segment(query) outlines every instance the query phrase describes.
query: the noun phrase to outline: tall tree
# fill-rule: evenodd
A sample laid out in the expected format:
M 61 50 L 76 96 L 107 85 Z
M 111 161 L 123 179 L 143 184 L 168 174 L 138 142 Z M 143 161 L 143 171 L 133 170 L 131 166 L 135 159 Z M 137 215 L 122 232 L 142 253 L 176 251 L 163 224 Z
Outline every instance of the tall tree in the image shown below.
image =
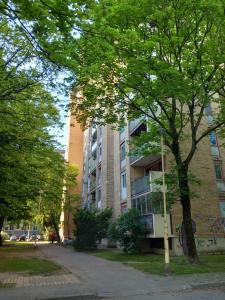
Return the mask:
M 6 98 L 2 98 L 0 102 L 0 204 L 0 233 L 5 218 L 8 217 L 15 219 L 21 219 L 29 216 L 29 211 L 27 205 L 28 200 L 35 200 L 43 188 L 45 182 L 43 170 L 49 170 L 51 166 L 50 162 L 53 158 L 56 152 L 55 148 L 56 144 L 53 138 L 49 133 L 49 128 L 56 125 L 59 121 L 58 111 L 55 105 L 54 100 L 48 92 L 43 87 L 40 83 L 30 80 L 31 85 L 26 86 L 27 78 L 24 79 L 24 72 L 15 72 L 12 70 L 1 69 L 2 76 L 0 80 L 0 87 L 7 87 L 10 92 Z M 18 92 L 14 90 L 14 86 L 15 82 L 20 83 L 16 87 L 27 86 Z M 58 159 L 58 164 L 64 165 L 63 161 Z

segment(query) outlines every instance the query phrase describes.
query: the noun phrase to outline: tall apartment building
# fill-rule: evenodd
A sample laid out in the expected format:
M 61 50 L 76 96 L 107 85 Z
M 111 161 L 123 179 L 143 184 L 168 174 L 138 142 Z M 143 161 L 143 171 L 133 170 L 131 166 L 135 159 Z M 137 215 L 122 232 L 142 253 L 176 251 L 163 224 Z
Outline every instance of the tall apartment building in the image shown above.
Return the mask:
M 114 139 L 114 133 L 109 126 L 101 127 L 92 126 L 84 132 L 84 149 L 83 155 L 84 159 L 83 170 L 83 186 L 82 193 L 83 205 L 89 208 L 102 209 L 108 207 L 113 208 L 114 204 L 114 174 L 113 170 L 114 166 L 114 151 L 113 147 Z
M 79 172 L 77 178 L 77 185 L 75 189 L 71 192 L 76 194 L 81 195 L 82 188 L 83 174 L 82 172 L 83 168 L 83 132 L 80 126 L 77 122 L 73 116 L 70 116 L 68 120 L 68 131 L 67 144 L 65 156 L 65 159 L 69 164 L 74 165 L 78 168 Z M 61 214 L 60 221 L 60 236 L 62 240 L 68 240 L 74 238 L 74 232 L 73 234 L 74 229 L 73 214 L 67 210 L 63 210 Z M 80 206 L 80 203 L 76 204 Z
M 126 154 L 129 152 L 129 145 L 128 141 L 142 132 L 147 130 L 146 120 L 141 118 L 129 122 L 120 132 L 111 130 L 109 126 L 89 128 L 85 133 L 84 144 L 83 186 L 82 193 L 83 205 L 99 209 L 107 207 L 112 207 L 114 212 L 114 216 L 118 217 L 130 208 L 135 208 L 139 210 L 148 230 L 148 235 L 146 236 L 145 245 L 150 249 L 163 249 L 164 245 L 163 237 L 162 198 L 162 193 L 159 186 L 153 181 L 162 175 L 162 164 L 160 155 L 150 155 L 146 157 L 133 157 Z M 209 137 L 204 139 L 198 147 L 196 154 L 190 166 L 192 173 L 201 181 L 200 185 L 191 186 L 191 190 L 197 195 L 192 201 L 192 216 L 196 229 L 196 244 L 199 251 L 204 251 L 225 250 L 225 179 L 224 175 L 225 165 L 225 150 L 222 146 L 222 141 L 217 137 L 216 132 L 212 132 Z M 174 254 L 182 254 L 182 240 L 183 236 L 181 206 L 179 201 L 175 201 L 167 215 L 167 219 L 169 230 L 169 234 L 170 248 Z M 206 108 L 206 126 L 210 126 L 212 119 L 211 108 Z M 167 156 L 165 168 L 168 170 L 171 157 Z

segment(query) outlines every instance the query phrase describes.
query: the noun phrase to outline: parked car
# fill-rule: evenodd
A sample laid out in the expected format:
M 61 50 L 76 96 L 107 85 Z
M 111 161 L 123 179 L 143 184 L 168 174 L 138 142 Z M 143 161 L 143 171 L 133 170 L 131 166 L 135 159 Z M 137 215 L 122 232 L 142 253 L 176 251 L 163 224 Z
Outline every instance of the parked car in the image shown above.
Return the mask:
M 17 236 L 13 235 L 10 237 L 10 241 L 17 241 Z
M 35 235 L 31 235 L 28 240 L 31 241 L 33 241 L 37 240 L 37 236 Z
M 23 234 L 18 238 L 18 241 L 25 241 L 26 240 L 26 236 L 27 235 Z

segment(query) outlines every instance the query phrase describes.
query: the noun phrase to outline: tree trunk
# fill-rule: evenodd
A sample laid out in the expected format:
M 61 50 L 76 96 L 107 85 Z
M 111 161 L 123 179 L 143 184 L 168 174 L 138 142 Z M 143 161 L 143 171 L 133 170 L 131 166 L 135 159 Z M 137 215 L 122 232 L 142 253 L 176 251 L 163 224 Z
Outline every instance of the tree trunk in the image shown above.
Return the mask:
M 3 226 L 5 216 L 4 218 L 4 216 L 0 216 L 0 248 L 3 244 L 1 233 Z
M 184 238 L 186 245 L 186 251 L 185 255 L 187 255 L 188 259 L 191 264 L 200 264 L 199 259 L 196 247 L 194 235 L 193 221 L 191 217 L 191 208 L 190 195 L 190 191 L 188 183 L 188 173 L 187 169 L 183 166 L 181 166 L 178 170 L 178 176 L 180 195 L 180 201 L 182 206 L 183 220 L 183 224 Z

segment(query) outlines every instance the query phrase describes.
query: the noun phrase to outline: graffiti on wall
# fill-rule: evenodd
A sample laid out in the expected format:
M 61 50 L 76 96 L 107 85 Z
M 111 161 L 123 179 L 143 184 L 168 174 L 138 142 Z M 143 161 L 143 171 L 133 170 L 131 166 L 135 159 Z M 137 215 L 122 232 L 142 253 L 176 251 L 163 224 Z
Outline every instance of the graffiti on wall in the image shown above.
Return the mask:
M 206 228 L 206 232 L 215 233 L 220 233 L 224 231 L 225 229 L 225 218 L 223 217 L 216 217 L 209 215 L 204 215 L 200 213 L 200 214 L 195 215 L 195 220 L 201 222 L 205 224 Z
M 197 238 L 196 240 L 196 244 L 197 248 L 209 248 L 213 246 L 217 245 L 217 240 L 214 236 L 213 238 L 205 239 L 201 239 Z

